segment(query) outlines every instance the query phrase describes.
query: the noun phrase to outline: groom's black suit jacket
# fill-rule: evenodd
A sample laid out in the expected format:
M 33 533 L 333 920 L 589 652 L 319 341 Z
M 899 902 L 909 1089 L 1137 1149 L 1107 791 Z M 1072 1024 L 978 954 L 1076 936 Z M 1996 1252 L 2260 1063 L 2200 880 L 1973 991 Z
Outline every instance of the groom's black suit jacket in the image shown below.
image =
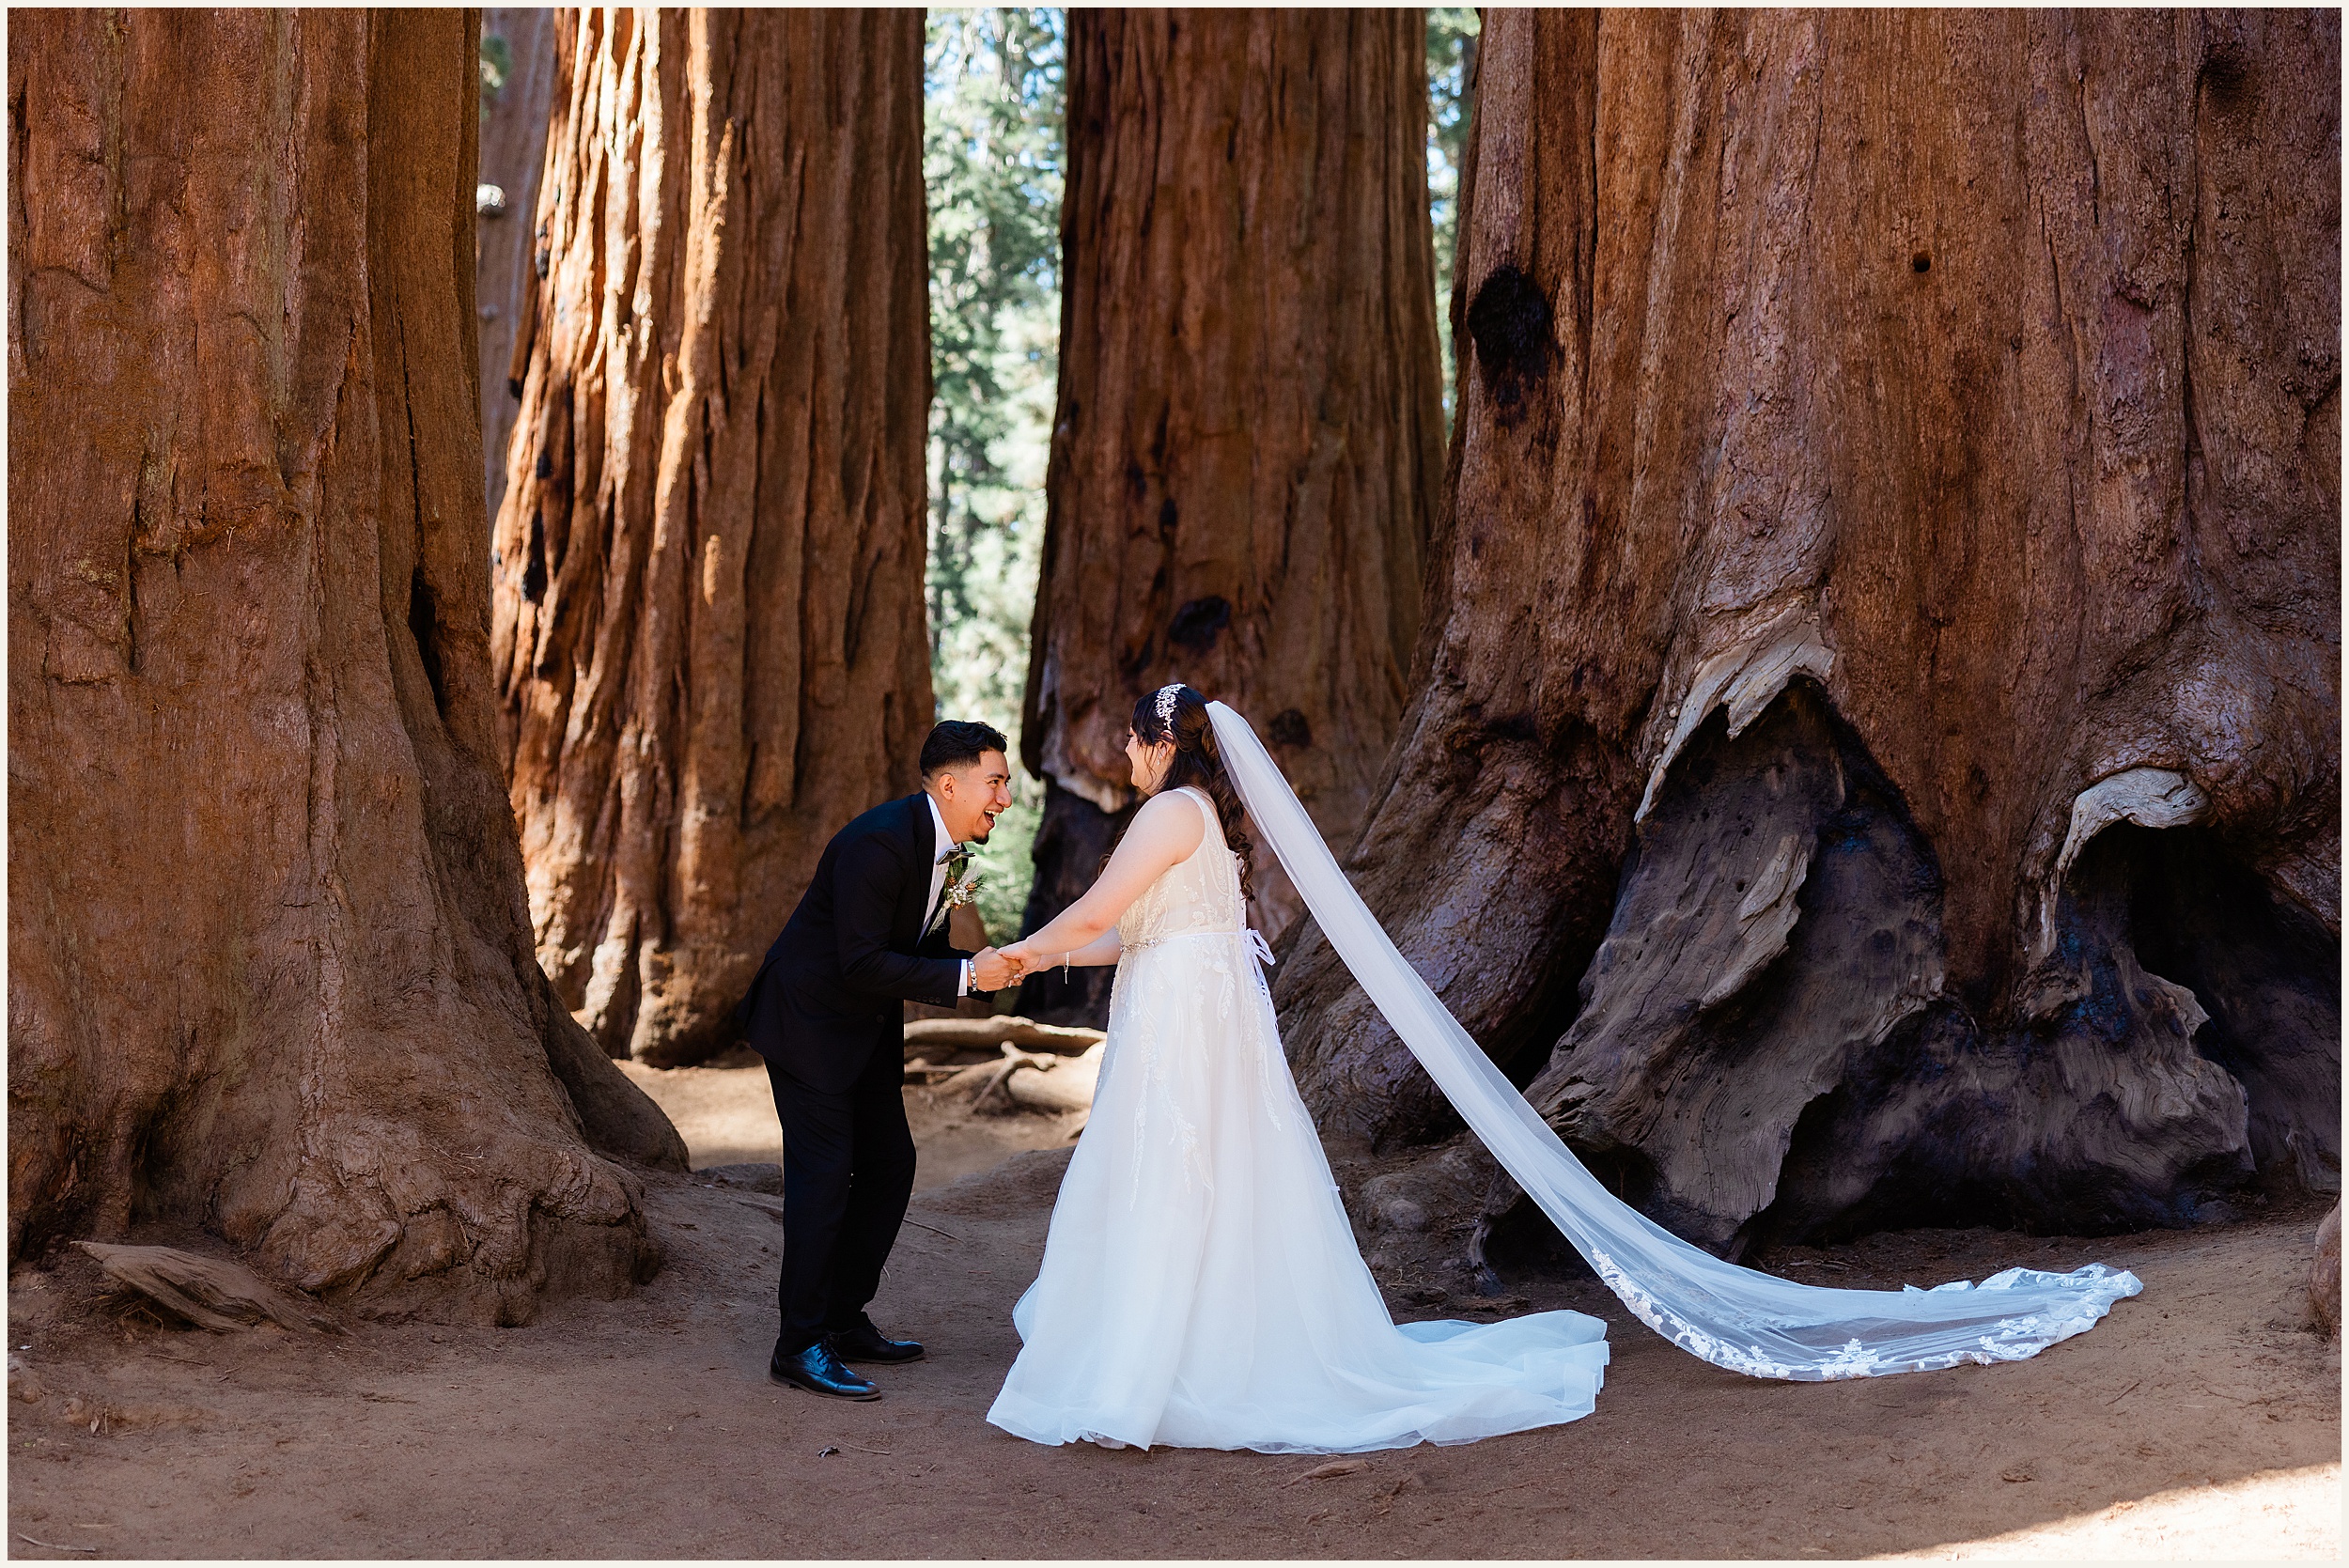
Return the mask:
M 927 797 L 920 792 L 866 811 L 833 836 L 822 854 L 810 885 L 769 954 L 736 1016 L 754 1049 L 810 1087 L 823 1093 L 845 1093 L 879 1048 L 902 1051 L 902 1001 L 955 1005 L 961 960 L 972 955 L 950 945 L 944 921 L 926 941 L 921 937 L 936 860 L 936 831 Z

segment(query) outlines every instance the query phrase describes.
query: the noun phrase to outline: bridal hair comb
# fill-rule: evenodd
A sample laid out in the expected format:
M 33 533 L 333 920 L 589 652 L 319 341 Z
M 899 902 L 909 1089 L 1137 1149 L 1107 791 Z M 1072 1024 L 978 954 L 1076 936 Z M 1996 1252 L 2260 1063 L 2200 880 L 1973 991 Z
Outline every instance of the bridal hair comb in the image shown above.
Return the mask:
M 1172 735 L 1172 718 L 1180 693 L 1183 689 L 1181 683 L 1177 682 L 1163 687 L 1156 694 L 1156 712 L 1162 728 Z

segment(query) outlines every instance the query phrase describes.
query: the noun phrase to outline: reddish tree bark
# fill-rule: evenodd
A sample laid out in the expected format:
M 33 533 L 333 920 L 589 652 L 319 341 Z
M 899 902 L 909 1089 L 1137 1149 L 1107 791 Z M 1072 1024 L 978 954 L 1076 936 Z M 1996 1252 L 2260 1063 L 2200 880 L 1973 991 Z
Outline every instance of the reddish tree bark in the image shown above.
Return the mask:
M 916 755 L 932 718 L 923 595 L 927 336 L 921 147 L 922 19 L 917 11 L 567 10 L 558 25 L 563 75 L 538 214 L 549 256 L 498 528 L 493 655 L 508 725 L 510 797 L 521 829 L 540 955 L 562 994 L 608 1050 L 666 1063 L 704 1057 L 733 1036 L 728 1015 L 799 895 L 829 835 L 861 810 L 914 786 Z
M 1421 11 L 1181 11 L 1071 12 L 1059 409 L 1048 482 L 1049 517 L 1023 722 L 1025 762 L 1048 785 L 1030 926 L 1062 908 L 1089 883 L 1130 793 L 1121 740 L 1135 698 L 1175 678 L 1233 704 L 1259 724 L 1324 831 L 1350 837 L 1395 729 L 1419 615 L 1422 551 L 1437 495 L 1442 431 L 1424 162 L 1426 92 Z M 1260 922 L 1277 936 L 1299 907 L 1268 856 L 1257 869 Z M 1031 1001 L 1050 1013 L 1097 1011 L 1107 992 L 1097 975 L 1089 990 Z
M 2339 25 L 2323 13 L 1498 13 L 1486 33 L 1458 292 L 1462 371 L 1453 483 L 1413 709 L 1351 868 L 1410 956 L 1567 1138 L 1653 1213 L 1713 1246 L 1938 1218 L 2088 1228 L 2182 1219 L 2250 1172 L 2330 1187 L 2339 1175 Z M 1441 1104 L 1315 939 L 1302 944 L 1279 990 L 1300 1079 L 1324 1125 L 1382 1136 L 1440 1136 Z
M 683 1165 L 677 1136 L 558 1007 L 531 954 L 517 841 L 496 769 L 472 323 L 476 25 L 465 12 L 52 10 L 17 18 L 10 36 L 9 1223 L 12 1256 L 151 1219 L 207 1226 L 296 1284 L 378 1309 L 455 1310 L 517 1322 L 549 1291 L 624 1292 L 657 1263 L 634 1176 L 590 1147 Z

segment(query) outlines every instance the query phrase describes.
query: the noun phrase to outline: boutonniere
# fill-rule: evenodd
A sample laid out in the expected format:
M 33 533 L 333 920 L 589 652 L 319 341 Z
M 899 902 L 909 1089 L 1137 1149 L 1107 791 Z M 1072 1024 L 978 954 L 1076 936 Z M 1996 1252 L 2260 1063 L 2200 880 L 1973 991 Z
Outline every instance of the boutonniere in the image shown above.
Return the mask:
M 937 908 L 927 928 L 934 929 L 944 923 L 952 909 L 973 902 L 984 880 L 983 875 L 975 872 L 965 873 L 972 855 L 966 847 L 958 846 L 945 859 L 946 877 Z
M 941 895 L 942 906 L 949 909 L 972 903 L 984 880 L 983 873 L 972 872 L 966 876 L 957 877 L 958 865 L 950 864 L 948 883 Z

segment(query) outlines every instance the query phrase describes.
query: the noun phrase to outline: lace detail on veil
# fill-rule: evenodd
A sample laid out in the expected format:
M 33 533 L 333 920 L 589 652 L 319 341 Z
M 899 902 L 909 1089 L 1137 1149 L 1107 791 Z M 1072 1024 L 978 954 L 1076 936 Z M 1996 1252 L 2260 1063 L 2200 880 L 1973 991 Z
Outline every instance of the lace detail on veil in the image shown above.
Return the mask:
M 2141 1287 L 2133 1275 L 2093 1263 L 2064 1276 L 2013 1267 L 1976 1285 L 1960 1281 L 1921 1293 L 1909 1286 L 1906 1294 L 1927 1294 L 1973 1289 L 1986 1292 L 2030 1285 L 2077 1293 L 2077 1309 L 1999 1318 L 1968 1345 L 1896 1362 L 1855 1338 L 1816 1361 L 1800 1363 L 1775 1358 L 1763 1346 L 1730 1342 L 1687 1320 L 1642 1288 L 1606 1251 L 1594 1250 L 1588 1258 L 1606 1284 L 1645 1326 L 1680 1347 L 1718 1366 L 1754 1376 L 1784 1380 L 1831 1381 L 1912 1371 L 1939 1370 L 1964 1363 L 1986 1364 L 2028 1358 L 2048 1345 L 2089 1328 L 2116 1299 L 2135 1295 Z

